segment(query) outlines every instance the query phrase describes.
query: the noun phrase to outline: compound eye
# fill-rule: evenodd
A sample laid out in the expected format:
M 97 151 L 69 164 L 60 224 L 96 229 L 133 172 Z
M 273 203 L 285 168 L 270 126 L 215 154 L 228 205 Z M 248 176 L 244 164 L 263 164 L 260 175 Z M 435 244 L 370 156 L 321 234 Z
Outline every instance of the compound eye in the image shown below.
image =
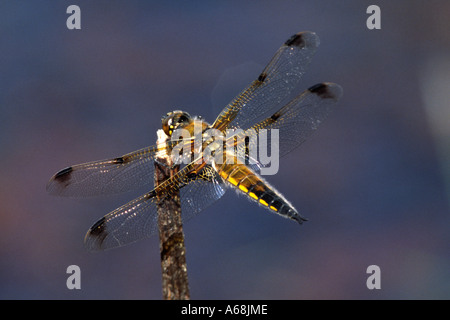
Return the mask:
M 180 124 L 186 124 L 190 122 L 191 118 L 191 117 L 188 113 L 184 112 L 182 112 L 182 114 L 181 112 L 176 120 L 177 123 Z

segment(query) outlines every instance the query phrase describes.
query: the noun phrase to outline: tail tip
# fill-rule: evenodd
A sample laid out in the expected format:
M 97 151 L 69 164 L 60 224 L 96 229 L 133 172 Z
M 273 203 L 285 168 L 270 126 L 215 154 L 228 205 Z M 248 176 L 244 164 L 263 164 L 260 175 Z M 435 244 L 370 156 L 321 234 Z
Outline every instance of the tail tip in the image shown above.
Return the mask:
M 306 217 L 304 217 L 297 213 L 296 215 L 292 216 L 292 219 L 298 222 L 300 225 L 304 223 L 302 222 L 309 221 Z

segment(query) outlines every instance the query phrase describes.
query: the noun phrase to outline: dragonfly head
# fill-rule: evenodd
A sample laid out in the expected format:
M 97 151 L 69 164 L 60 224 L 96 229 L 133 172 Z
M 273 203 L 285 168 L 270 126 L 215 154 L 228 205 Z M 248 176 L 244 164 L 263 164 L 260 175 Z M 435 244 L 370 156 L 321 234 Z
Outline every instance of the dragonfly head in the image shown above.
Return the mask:
M 193 120 L 193 119 L 189 113 L 183 111 L 177 110 L 176 110 L 166 114 L 161 120 L 162 120 L 162 128 L 164 131 L 166 135 L 171 136 L 174 130 L 188 126 Z

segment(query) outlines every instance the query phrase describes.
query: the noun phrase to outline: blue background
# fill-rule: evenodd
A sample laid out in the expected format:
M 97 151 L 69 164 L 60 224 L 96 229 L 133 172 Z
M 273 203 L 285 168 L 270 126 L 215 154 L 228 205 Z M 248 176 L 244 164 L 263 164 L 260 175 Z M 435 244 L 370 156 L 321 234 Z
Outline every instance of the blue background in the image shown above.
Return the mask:
M 278 48 L 292 34 L 306 29 L 318 33 L 322 43 L 303 80 L 304 88 L 325 80 L 342 84 L 345 93 L 336 111 L 302 147 L 282 159 L 279 173 L 266 179 L 285 195 L 309 221 L 301 226 L 272 214 L 232 191 L 184 226 L 191 297 L 197 299 L 450 299 L 450 224 L 448 186 L 449 107 L 448 92 L 439 88 L 450 88 L 450 30 L 448 1 L 377 1 L 382 13 L 381 30 L 369 31 L 366 27 L 368 1 L 163 1 L 1 1 L 0 6 L 0 258 L 0 299 L 161 299 L 161 274 L 157 236 L 117 250 L 91 254 L 83 248 L 83 237 L 88 228 L 102 216 L 140 193 L 83 200 L 65 199 L 46 195 L 45 185 L 54 172 L 73 164 L 115 157 L 155 143 L 162 114 L 179 108 L 211 121 L 232 98 L 259 73 Z M 81 7 L 81 30 L 66 29 L 66 8 L 73 3 Z M 66 289 L 66 268 L 73 263 L 81 267 L 81 290 Z M 381 268 L 381 290 L 366 289 L 367 267 L 374 264 Z

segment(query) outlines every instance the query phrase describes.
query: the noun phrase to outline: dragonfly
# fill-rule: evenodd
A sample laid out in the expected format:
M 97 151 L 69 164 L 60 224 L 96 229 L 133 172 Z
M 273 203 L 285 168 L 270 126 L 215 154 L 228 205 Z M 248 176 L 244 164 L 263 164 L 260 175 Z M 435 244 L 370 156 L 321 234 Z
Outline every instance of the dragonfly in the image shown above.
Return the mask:
M 306 220 L 284 196 L 263 178 L 261 172 L 265 165 L 256 157 L 252 163 L 247 153 L 249 140 L 240 139 L 241 143 L 234 142 L 234 147 L 244 151 L 246 161 L 207 161 L 201 152 L 189 160 L 171 177 L 156 186 L 151 186 L 154 182 L 155 166 L 161 154 L 170 155 L 175 148 L 182 146 L 192 151 L 195 137 L 199 138 L 201 147 L 218 145 L 205 135 L 211 129 L 221 132 L 232 129 L 239 129 L 248 136 L 258 135 L 264 130 L 272 131 L 278 130 L 277 146 L 281 157 L 289 153 L 305 141 L 318 127 L 335 107 L 344 92 L 340 85 L 328 82 L 316 84 L 303 91 L 298 86 L 319 44 L 319 37 L 313 32 L 306 31 L 294 34 L 281 46 L 257 78 L 253 81 L 223 109 L 211 125 L 200 117 L 192 116 L 187 112 L 178 110 L 167 113 L 162 119 L 162 130 L 167 137 L 173 137 L 175 130 L 184 129 L 193 134 L 194 138 L 176 138 L 114 158 L 70 166 L 57 172 L 47 184 L 47 192 L 53 195 L 67 197 L 86 197 L 115 194 L 148 187 L 152 190 L 105 215 L 88 230 L 84 240 L 85 247 L 91 251 L 96 251 L 120 247 L 151 236 L 158 231 L 157 214 L 159 202 L 179 194 L 183 222 L 190 219 L 221 198 L 228 189 L 233 189 L 261 207 L 282 217 L 301 223 Z M 223 138 L 222 143 L 239 140 L 235 136 Z M 192 131 L 197 124 L 200 133 L 196 136 Z

